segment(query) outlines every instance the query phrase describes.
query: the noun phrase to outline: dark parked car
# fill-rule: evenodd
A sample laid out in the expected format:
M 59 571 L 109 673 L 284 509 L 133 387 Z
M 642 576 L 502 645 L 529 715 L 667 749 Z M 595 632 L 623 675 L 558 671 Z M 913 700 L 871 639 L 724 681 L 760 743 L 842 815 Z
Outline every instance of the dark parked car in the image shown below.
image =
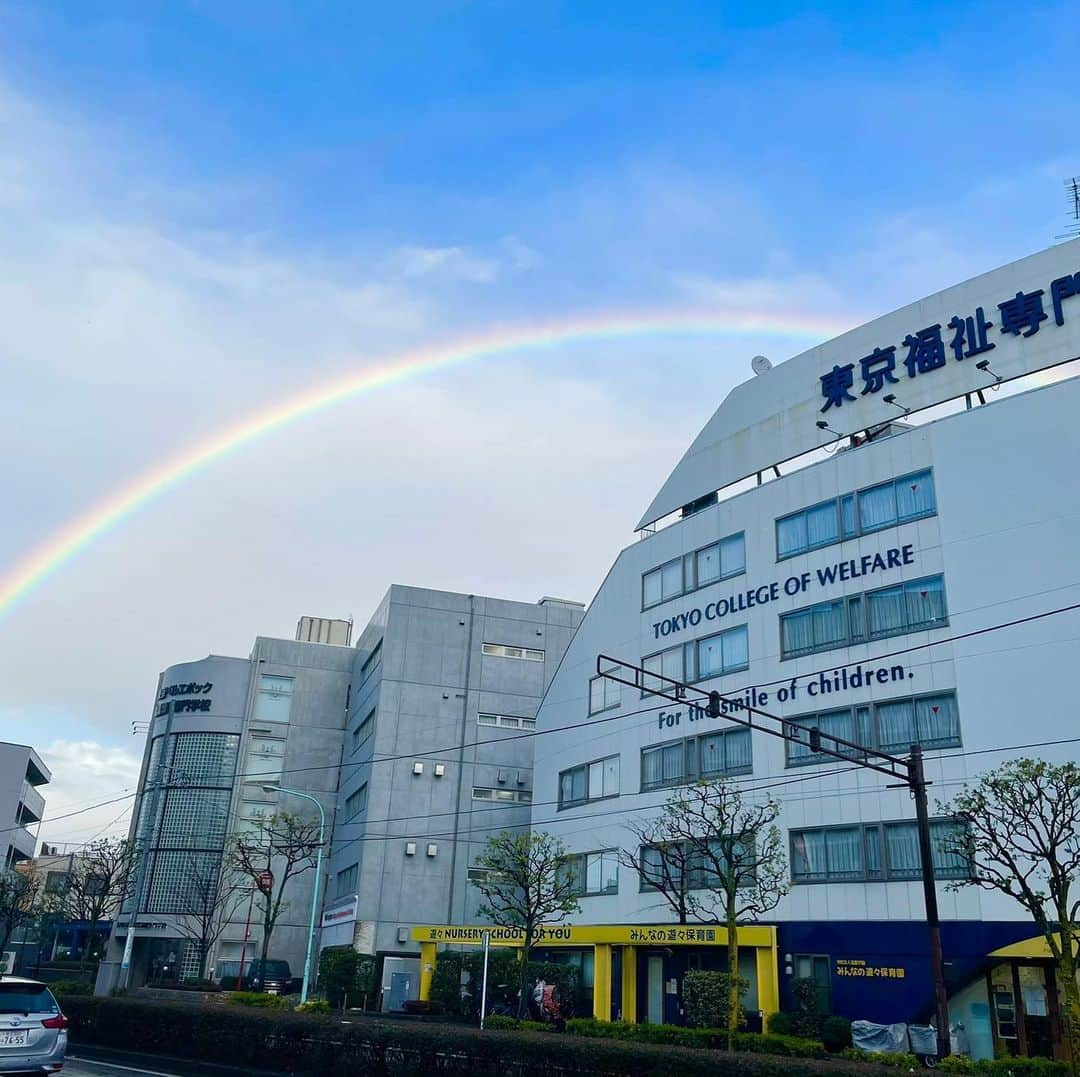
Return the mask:
M 16 977 L 2 977 L 0 981 L 0 1073 L 52 1073 L 62 1069 L 67 1047 L 68 1021 L 48 987 L 42 982 Z
M 252 991 L 263 991 L 270 994 L 284 995 L 298 992 L 301 987 L 301 978 L 292 976 L 290 965 L 286 961 L 269 959 L 264 962 L 257 960 L 245 964 L 242 982 L 237 982 L 240 974 L 240 961 L 222 961 L 217 964 L 217 978 L 224 988 Z

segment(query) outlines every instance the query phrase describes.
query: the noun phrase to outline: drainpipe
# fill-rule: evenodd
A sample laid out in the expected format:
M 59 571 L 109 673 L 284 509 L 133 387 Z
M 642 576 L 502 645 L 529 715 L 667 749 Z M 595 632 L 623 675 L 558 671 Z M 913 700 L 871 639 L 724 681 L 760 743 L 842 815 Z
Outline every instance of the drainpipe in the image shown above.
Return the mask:
M 471 661 L 474 635 L 475 615 L 475 595 L 469 594 L 470 603 L 465 672 L 465 682 L 463 696 L 461 735 L 458 749 L 457 782 L 455 802 L 451 858 L 450 883 L 448 897 L 447 924 L 454 924 L 454 914 L 453 907 L 460 822 L 465 747 L 469 726 L 469 696 L 471 673 Z

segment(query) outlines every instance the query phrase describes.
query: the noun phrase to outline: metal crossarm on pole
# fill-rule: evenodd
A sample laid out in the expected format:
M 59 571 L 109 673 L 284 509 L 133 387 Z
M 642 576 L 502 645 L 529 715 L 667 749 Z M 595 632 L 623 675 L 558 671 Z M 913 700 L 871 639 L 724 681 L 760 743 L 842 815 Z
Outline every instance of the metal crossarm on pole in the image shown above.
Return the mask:
M 814 729 L 807 729 L 754 706 L 742 698 L 725 696 L 716 691 L 709 691 L 600 653 L 596 663 L 597 675 L 638 690 L 644 695 L 655 695 L 703 712 L 712 718 L 722 718 L 735 724 L 808 747 L 811 752 L 891 777 L 909 789 L 915 802 L 920 856 L 929 940 L 929 957 L 932 970 L 937 1028 L 938 1057 L 946 1057 L 950 1052 L 949 1018 L 939 917 L 922 748 L 914 743 L 907 758 L 896 756 Z

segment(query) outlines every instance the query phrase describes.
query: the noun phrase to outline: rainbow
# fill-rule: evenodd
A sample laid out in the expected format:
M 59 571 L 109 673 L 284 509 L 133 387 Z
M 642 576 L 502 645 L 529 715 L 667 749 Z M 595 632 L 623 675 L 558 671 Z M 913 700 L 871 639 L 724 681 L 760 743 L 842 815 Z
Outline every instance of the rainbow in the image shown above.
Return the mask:
M 334 379 L 250 415 L 188 447 L 166 462 L 154 465 L 127 484 L 111 492 L 48 536 L 42 543 L 8 567 L 0 578 L 0 619 L 9 614 L 22 599 L 83 550 L 153 500 L 219 460 L 266 435 L 354 397 L 463 364 L 502 355 L 521 354 L 563 344 L 657 335 L 769 335 L 808 340 L 831 337 L 856 324 L 856 319 L 844 322 L 810 316 L 742 311 L 726 313 L 665 312 L 628 314 L 610 313 L 579 320 L 504 328 L 439 346 L 422 348 L 375 361 L 363 370 Z

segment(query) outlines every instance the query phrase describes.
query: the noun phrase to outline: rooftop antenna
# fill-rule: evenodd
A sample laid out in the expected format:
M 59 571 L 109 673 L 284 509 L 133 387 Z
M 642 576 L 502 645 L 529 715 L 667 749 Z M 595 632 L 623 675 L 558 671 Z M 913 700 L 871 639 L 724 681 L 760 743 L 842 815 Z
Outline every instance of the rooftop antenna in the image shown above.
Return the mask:
M 1080 237 L 1080 176 L 1075 176 L 1065 181 L 1066 195 L 1068 207 L 1068 222 L 1065 232 L 1055 237 L 1055 239 L 1067 239 Z

